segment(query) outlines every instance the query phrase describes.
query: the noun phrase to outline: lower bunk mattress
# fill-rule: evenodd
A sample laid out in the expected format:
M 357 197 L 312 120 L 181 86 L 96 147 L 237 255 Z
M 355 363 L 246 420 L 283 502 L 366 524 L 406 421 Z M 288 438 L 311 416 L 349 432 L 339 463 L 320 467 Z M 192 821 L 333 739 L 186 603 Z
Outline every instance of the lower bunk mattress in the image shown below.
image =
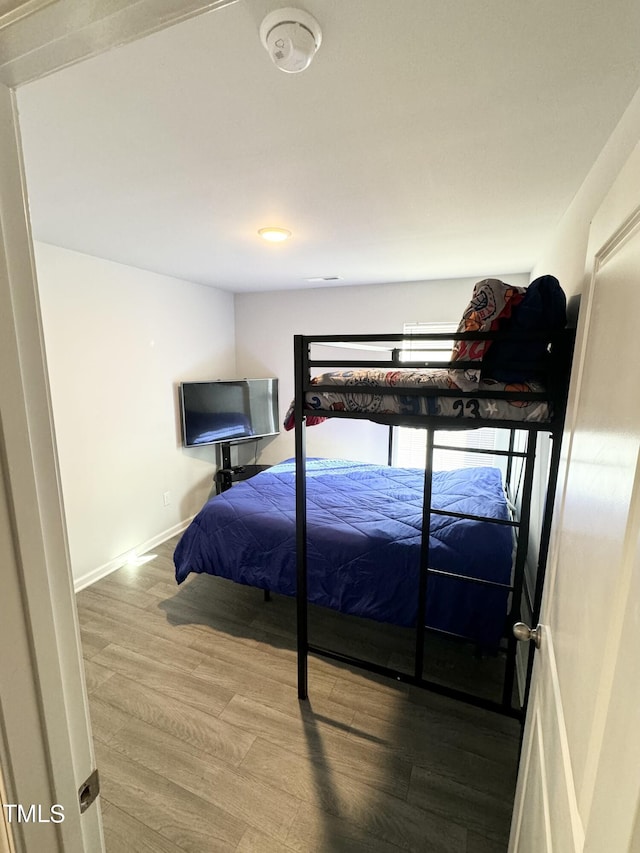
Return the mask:
M 354 615 L 403 626 L 416 626 L 417 612 L 424 481 L 424 471 L 351 462 L 346 460 L 308 459 L 307 464 L 308 600 L 312 603 Z M 210 574 L 293 597 L 296 586 L 295 462 L 289 459 L 209 500 L 184 532 L 173 554 L 178 584 L 192 572 Z M 512 527 L 474 519 L 433 514 L 430 529 L 430 568 L 507 585 L 511 580 L 513 545 Z M 458 578 L 430 575 L 427 589 L 426 626 L 467 638 L 488 647 L 496 647 L 503 633 L 509 595 L 508 590 Z M 504 520 L 510 517 L 499 469 L 484 467 L 432 473 L 432 508 Z

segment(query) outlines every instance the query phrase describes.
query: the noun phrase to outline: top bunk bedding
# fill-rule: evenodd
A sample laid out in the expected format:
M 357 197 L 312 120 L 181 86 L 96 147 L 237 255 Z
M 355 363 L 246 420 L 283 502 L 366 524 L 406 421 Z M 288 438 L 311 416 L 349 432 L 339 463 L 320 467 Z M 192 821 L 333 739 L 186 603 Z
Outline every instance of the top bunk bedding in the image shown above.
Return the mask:
M 361 416 L 382 422 L 392 422 L 389 418 L 437 417 L 468 421 L 499 421 L 519 423 L 551 423 L 561 412 L 568 373 L 568 359 L 558 358 L 560 333 L 567 326 L 566 297 L 555 277 L 547 275 L 537 279 L 526 288 L 511 286 L 496 279 L 486 279 L 475 284 L 472 298 L 463 315 L 456 334 L 450 361 L 446 367 L 412 365 L 403 368 L 393 360 L 369 365 L 365 362 L 344 362 L 344 368 L 310 377 L 313 367 L 337 366 L 335 362 L 312 361 L 308 359 L 309 345 L 331 341 L 328 336 L 306 338 L 306 377 L 303 381 L 303 405 L 307 425 L 320 424 L 328 415 Z M 286 430 L 295 427 L 295 407 L 293 402 L 284 420 Z M 414 340 L 443 340 L 448 335 L 414 336 Z M 401 347 L 409 336 L 388 336 L 386 340 L 398 340 Z M 370 340 L 371 336 L 348 336 L 350 341 Z M 343 336 L 333 339 L 338 347 L 348 339 Z
M 330 390 L 319 390 L 312 387 L 305 394 L 306 423 L 312 425 L 322 422 L 325 418 L 312 415 L 315 410 L 369 414 L 372 420 L 381 415 L 428 416 L 532 422 L 549 422 L 553 410 L 548 400 L 523 395 L 545 395 L 544 384 L 535 381 L 512 383 L 499 382 L 495 380 L 481 380 L 474 385 L 478 393 L 469 394 L 454 379 L 454 375 L 461 372 L 442 369 L 400 368 L 393 371 L 379 368 L 358 368 L 321 374 L 311 379 L 311 386 L 335 386 Z M 285 428 L 289 430 L 294 426 L 294 407 L 292 403 L 285 418 Z M 497 391 L 515 395 L 512 399 L 487 396 Z M 450 391 L 461 391 L 460 395 L 449 396 Z M 368 393 L 360 391 L 362 384 L 368 387 Z M 447 391 L 446 397 L 437 391 Z M 422 393 L 405 393 L 415 390 Z

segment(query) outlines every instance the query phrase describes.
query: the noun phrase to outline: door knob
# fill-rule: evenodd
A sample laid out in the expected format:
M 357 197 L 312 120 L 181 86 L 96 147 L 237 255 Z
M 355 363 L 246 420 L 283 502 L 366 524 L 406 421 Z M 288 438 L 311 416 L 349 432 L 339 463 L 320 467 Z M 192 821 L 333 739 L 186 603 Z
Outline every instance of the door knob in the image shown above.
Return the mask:
M 513 630 L 514 637 L 519 641 L 533 641 L 537 649 L 540 648 L 541 640 L 541 626 L 539 625 L 532 629 L 523 622 L 514 623 Z

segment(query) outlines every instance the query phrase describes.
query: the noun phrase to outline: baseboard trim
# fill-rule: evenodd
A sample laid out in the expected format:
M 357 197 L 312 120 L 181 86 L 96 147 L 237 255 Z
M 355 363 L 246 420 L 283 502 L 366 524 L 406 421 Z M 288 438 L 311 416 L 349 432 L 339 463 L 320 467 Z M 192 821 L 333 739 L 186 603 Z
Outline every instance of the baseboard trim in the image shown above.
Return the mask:
M 141 556 L 174 536 L 179 534 L 187 528 L 194 517 L 190 517 L 147 541 L 131 549 L 125 553 L 79 577 L 74 579 L 74 592 L 76 593 L 98 581 L 124 566 L 131 558 L 132 552 Z

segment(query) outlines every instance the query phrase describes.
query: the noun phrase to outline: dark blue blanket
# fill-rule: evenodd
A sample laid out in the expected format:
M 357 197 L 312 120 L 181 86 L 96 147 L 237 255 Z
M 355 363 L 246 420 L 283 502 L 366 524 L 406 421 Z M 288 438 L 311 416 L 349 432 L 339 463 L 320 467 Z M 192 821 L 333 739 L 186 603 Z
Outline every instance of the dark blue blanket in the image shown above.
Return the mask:
M 335 460 L 307 460 L 308 519 L 308 586 L 310 602 L 343 612 L 404 626 L 416 625 L 424 471 L 394 468 Z M 174 557 L 178 584 L 191 572 L 205 572 L 278 593 L 296 595 L 295 492 L 293 460 L 273 467 L 209 500 L 179 540 Z M 431 522 L 430 567 L 445 571 L 509 584 L 512 564 L 512 532 L 510 526 L 434 515 Z M 431 575 L 428 583 L 426 624 L 495 647 L 503 631 L 508 593 L 468 581 Z M 509 515 L 498 468 L 470 468 L 433 474 L 433 507 L 506 520 Z

